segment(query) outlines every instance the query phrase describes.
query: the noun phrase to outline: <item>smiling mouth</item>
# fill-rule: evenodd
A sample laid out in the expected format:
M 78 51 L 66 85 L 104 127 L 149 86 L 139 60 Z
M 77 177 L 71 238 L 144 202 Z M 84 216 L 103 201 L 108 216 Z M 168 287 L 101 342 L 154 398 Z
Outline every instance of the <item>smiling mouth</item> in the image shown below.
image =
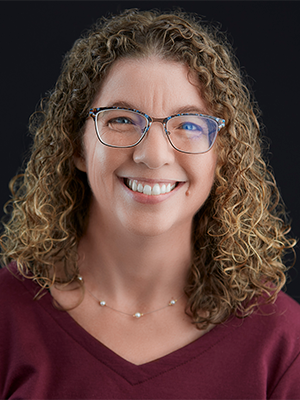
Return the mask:
M 131 190 L 135 192 L 143 193 L 143 194 L 151 196 L 156 196 L 169 193 L 176 187 L 178 183 L 170 184 L 171 183 L 165 184 L 158 183 L 148 184 L 143 184 L 139 182 L 136 180 L 125 178 L 124 181 L 125 185 Z

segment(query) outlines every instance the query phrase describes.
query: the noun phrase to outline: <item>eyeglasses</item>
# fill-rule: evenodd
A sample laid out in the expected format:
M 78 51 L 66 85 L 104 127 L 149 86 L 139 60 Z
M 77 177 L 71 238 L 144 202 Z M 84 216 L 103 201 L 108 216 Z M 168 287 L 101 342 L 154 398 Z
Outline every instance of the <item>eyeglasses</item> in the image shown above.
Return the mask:
M 152 123 L 159 122 L 163 124 L 165 133 L 172 147 L 178 151 L 189 154 L 197 154 L 204 153 L 210 150 L 214 143 L 219 130 L 225 126 L 225 120 L 216 117 L 194 113 L 185 113 L 173 115 L 165 118 L 153 118 L 144 113 L 134 109 L 115 107 L 95 108 L 90 110 L 89 115 L 94 119 L 96 132 L 99 140 L 104 145 L 116 148 L 129 148 L 138 145 L 146 135 Z

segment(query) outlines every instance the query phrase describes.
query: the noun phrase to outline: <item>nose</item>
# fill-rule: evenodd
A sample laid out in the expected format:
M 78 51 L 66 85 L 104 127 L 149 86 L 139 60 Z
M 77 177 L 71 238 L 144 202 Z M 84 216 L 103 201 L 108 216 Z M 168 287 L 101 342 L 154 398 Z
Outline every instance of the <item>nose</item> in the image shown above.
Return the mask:
M 167 138 L 165 133 L 164 128 L 161 122 L 153 122 L 150 127 L 147 133 L 145 138 L 134 149 L 133 160 L 137 163 L 142 163 L 146 165 L 149 169 L 156 169 L 160 168 L 164 165 L 173 163 L 175 158 L 174 151 Z

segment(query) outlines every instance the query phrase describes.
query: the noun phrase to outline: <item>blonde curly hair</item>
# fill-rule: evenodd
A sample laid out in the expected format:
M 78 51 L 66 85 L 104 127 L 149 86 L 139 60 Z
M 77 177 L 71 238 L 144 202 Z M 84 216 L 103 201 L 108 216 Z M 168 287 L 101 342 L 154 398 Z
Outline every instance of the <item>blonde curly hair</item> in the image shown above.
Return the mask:
M 4 233 L 1 238 L 2 260 L 5 265 L 14 259 L 21 274 L 38 282 L 44 289 L 57 282 L 72 282 L 78 275 L 76 246 L 84 232 L 87 221 L 91 194 L 86 175 L 74 167 L 73 155 L 81 154 L 84 125 L 93 100 L 110 67 L 117 59 L 143 57 L 152 55 L 186 64 L 197 73 L 202 93 L 214 115 L 226 119 L 226 127 L 220 131 L 216 142 L 218 157 L 214 186 L 207 201 L 194 217 L 193 232 L 193 257 L 185 290 L 189 300 L 187 307 L 197 327 L 204 328 L 210 323 L 220 323 L 233 314 L 243 317 L 251 313 L 262 297 L 272 303 L 286 282 L 286 268 L 282 261 L 283 255 L 295 245 L 295 241 L 288 238 L 289 227 L 282 202 L 272 174 L 262 157 L 262 142 L 258 120 L 258 110 L 245 85 L 231 47 L 218 29 L 204 23 L 196 16 L 179 11 L 168 13 L 131 9 L 108 19 L 102 18 L 76 42 L 65 58 L 60 76 L 54 89 L 41 104 L 41 109 L 32 116 L 30 127 L 34 140 L 30 159 L 23 174 L 16 176 L 11 182 L 12 199 L 5 208 L 11 219 L 4 224 Z M 200 310 L 206 311 L 206 316 L 200 316 Z

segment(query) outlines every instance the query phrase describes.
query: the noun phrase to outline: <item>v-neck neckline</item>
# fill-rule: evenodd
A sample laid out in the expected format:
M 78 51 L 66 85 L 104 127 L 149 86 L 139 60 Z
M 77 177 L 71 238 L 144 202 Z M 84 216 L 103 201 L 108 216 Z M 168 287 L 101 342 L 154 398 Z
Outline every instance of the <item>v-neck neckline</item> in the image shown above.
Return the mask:
M 60 311 L 53 306 L 53 299 L 49 291 L 41 298 L 37 302 L 48 314 L 77 344 L 83 348 L 93 357 L 120 376 L 133 386 L 142 383 L 183 365 L 211 350 L 220 342 L 226 338 L 241 322 L 235 323 L 236 318 L 232 318 L 224 324 L 218 325 L 208 332 L 194 341 L 158 359 L 139 365 L 134 364 L 122 357 L 106 346 L 88 332 L 80 325 L 65 311 Z M 23 283 L 32 294 L 36 294 L 36 284 L 30 280 L 25 279 Z M 224 329 L 225 326 L 231 329 Z

